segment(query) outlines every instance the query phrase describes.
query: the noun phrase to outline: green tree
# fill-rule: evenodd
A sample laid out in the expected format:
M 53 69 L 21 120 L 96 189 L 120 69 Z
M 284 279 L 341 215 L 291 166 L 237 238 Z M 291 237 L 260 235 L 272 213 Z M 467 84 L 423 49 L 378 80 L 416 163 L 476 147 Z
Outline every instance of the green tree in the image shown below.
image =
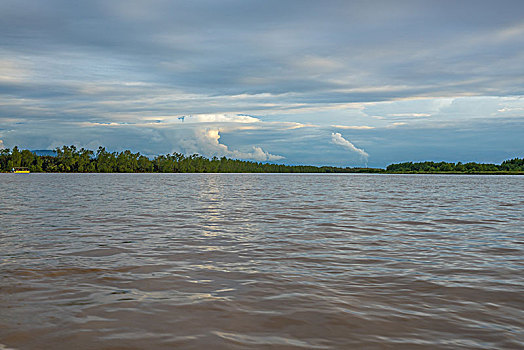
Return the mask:
M 21 162 L 22 158 L 21 154 L 17 146 L 15 146 L 12 151 L 10 159 L 11 158 L 8 162 L 8 169 L 10 169 L 21 166 Z
M 29 168 L 33 164 L 34 158 L 35 158 L 33 153 L 31 151 L 27 150 L 22 150 L 20 153 L 21 159 L 20 163 L 22 167 L 26 167 Z
M 116 171 L 116 160 L 115 155 L 114 153 L 110 153 L 106 151 L 105 147 L 99 147 L 99 148 L 96 155 L 96 170 L 99 172 L 105 173 L 112 172 Z
M 154 164 L 146 157 L 142 155 L 140 155 L 137 162 L 138 169 L 136 169 L 140 172 L 152 172 L 153 170 Z

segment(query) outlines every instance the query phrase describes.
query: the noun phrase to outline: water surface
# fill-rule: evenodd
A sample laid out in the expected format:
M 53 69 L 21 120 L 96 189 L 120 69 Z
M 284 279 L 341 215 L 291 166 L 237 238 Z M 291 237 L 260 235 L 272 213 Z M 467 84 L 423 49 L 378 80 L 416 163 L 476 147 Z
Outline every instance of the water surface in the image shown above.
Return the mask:
M 31 349 L 346 349 L 351 348 L 384 349 L 524 349 L 524 176 L 478 176 L 253 174 L 0 174 L 0 344 L 0 348 Z

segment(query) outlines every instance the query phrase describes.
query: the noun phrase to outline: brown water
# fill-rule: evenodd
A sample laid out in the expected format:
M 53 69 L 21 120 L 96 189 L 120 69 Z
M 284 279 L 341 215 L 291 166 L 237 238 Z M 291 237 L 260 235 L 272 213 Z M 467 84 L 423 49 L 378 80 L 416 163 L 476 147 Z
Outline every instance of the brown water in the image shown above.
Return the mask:
M 524 343 L 524 177 L 500 176 L 285 175 L 263 174 L 0 174 L 0 349 L 352 349 L 523 349 Z

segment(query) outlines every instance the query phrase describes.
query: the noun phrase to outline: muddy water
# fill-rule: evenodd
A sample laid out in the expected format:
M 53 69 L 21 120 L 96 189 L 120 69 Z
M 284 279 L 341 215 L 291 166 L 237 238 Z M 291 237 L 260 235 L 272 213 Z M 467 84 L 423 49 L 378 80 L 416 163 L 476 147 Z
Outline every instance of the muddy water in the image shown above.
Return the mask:
M 444 176 L 213 174 L 36 174 L 22 175 L 0 174 L 0 349 L 346 349 L 350 348 L 383 349 L 524 349 L 524 177 L 500 176 Z

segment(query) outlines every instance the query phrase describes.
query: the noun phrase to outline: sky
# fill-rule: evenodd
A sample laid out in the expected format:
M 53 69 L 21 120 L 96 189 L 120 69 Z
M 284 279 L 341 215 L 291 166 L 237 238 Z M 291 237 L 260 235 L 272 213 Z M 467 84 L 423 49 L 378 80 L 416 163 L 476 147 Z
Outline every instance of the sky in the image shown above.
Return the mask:
M 289 164 L 383 167 L 391 163 L 407 161 L 470 161 L 496 163 L 524 155 L 524 1 L 441 0 L 393 1 L 275 1 L 223 0 L 219 1 L 115 0 L 4 0 L 0 2 L 0 148 L 51 149 L 68 144 L 95 150 L 101 145 L 112 151 L 130 150 L 151 156 L 175 152 Z

